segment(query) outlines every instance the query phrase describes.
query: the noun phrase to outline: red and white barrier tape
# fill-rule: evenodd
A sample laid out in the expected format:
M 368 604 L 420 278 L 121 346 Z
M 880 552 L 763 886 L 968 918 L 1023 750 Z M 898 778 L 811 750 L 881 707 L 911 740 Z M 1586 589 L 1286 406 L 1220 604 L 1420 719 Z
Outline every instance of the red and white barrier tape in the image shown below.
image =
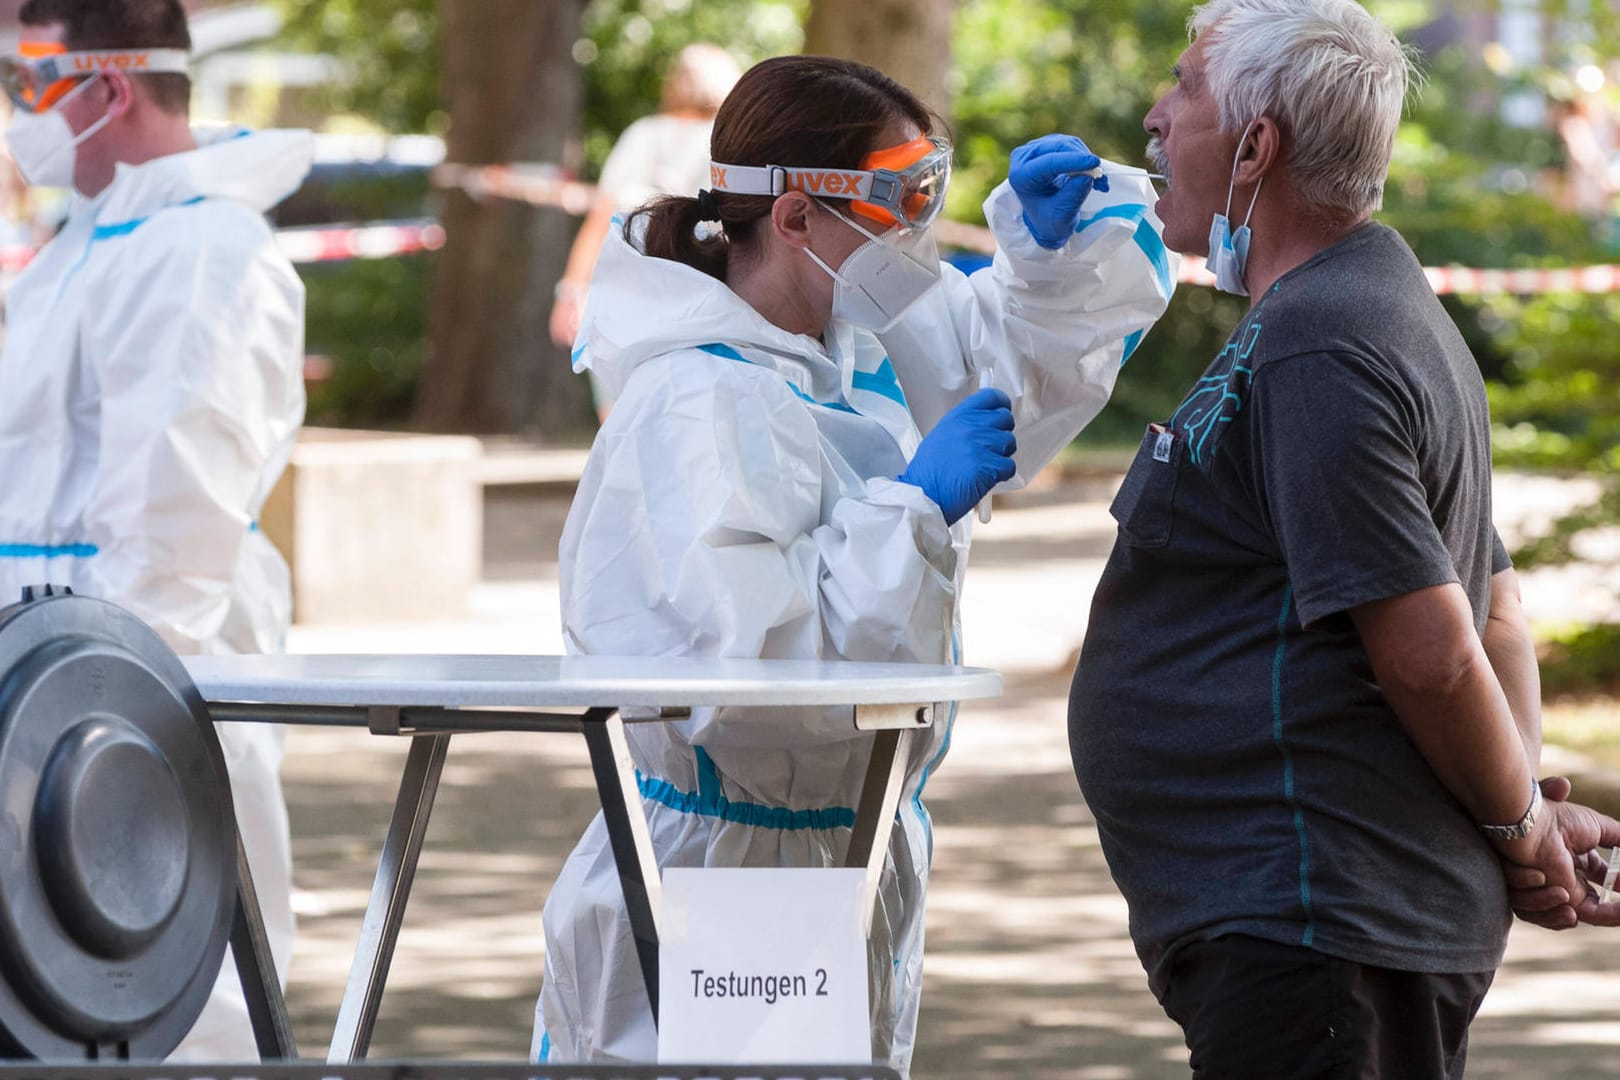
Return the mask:
M 444 227 L 432 219 L 358 225 L 282 229 L 276 233 L 278 243 L 293 263 L 305 264 L 336 261 L 389 258 L 439 250 L 447 242 Z M 595 196 L 595 186 L 567 178 L 556 167 L 543 165 L 471 166 L 444 164 L 433 169 L 433 181 L 439 187 L 457 187 L 476 198 L 497 198 L 562 209 L 576 215 L 585 213 Z M 1620 292 L 1620 265 L 1594 265 L 1576 268 L 1492 270 L 1458 267 L 1425 267 L 1425 275 L 1437 294 L 1487 295 L 1565 293 L 1602 294 Z M 993 232 L 982 226 L 943 220 L 934 224 L 935 235 L 943 245 L 988 255 L 996 250 Z M 37 249 L 24 245 L 0 245 L 0 275 L 11 277 L 25 267 Z M 1184 284 L 1212 286 L 1215 279 L 1198 256 L 1183 257 L 1177 279 Z
M 438 188 L 458 188 L 475 199 L 496 198 L 522 202 L 537 206 L 556 207 L 576 216 L 585 215 L 596 196 L 596 186 L 567 177 L 557 166 L 529 163 L 487 166 L 471 166 L 448 163 L 434 168 L 431 174 L 432 183 Z
M 444 246 L 446 238 L 444 227 L 435 220 L 413 220 L 357 226 L 307 227 L 283 229 L 276 232 L 277 244 L 293 263 L 304 264 L 361 259 L 390 258 L 438 250 Z M 38 249 L 27 245 L 0 245 L 0 277 L 12 277 L 24 269 Z
M 389 258 L 438 250 L 445 245 L 446 231 L 436 220 L 385 223 L 352 227 L 319 227 L 284 229 L 276 233 L 278 244 L 292 262 L 301 264 L 358 259 Z
M 1424 273 L 1436 294 L 1499 295 L 1529 295 L 1553 293 L 1605 294 L 1620 291 L 1620 265 L 1591 265 L 1582 267 L 1549 269 L 1541 268 L 1490 270 L 1460 267 L 1424 267 Z M 984 254 L 994 254 L 995 245 L 993 233 L 987 228 L 956 222 L 938 221 L 934 226 L 937 237 L 944 244 Z M 1181 283 L 1213 287 L 1215 279 L 1200 256 L 1183 256 L 1177 278 Z
M 1503 294 L 1577 293 L 1600 294 L 1620 291 L 1620 265 L 1592 265 L 1578 268 L 1543 269 L 1486 270 L 1458 267 L 1425 267 L 1424 272 L 1437 294 Z

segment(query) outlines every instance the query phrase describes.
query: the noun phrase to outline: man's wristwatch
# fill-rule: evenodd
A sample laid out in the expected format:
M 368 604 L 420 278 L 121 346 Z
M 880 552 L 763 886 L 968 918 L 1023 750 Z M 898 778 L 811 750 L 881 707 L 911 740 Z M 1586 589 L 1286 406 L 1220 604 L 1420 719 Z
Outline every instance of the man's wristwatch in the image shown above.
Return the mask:
M 1518 822 L 1508 825 L 1498 825 L 1482 824 L 1478 827 L 1492 840 L 1507 841 L 1522 839 L 1530 833 L 1543 807 L 1543 798 L 1539 783 L 1533 779 L 1532 788 L 1532 798 L 1528 808 Z

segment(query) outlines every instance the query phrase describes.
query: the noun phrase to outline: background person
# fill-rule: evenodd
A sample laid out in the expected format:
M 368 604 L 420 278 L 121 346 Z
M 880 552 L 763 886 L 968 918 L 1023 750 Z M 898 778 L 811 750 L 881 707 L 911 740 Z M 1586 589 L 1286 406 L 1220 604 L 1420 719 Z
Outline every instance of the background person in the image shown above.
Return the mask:
M 562 280 L 557 284 L 550 324 L 551 337 L 558 346 L 571 347 L 577 335 L 589 282 L 613 216 L 664 194 L 693 195 L 708 182 L 709 140 L 715 114 L 740 75 L 736 64 L 721 46 L 696 42 L 680 50 L 663 83 L 658 113 L 634 121 L 620 136 L 604 164 L 597 186 L 597 195 L 573 242 Z M 604 420 L 613 402 L 594 373 L 589 373 L 598 416 Z
M 1594 847 L 1620 842 L 1620 824 L 1575 804 L 1544 800 L 1535 780 L 1540 748 L 1539 680 L 1514 573 L 1491 523 L 1490 421 L 1476 362 L 1399 235 L 1374 221 L 1411 76 L 1407 53 L 1391 33 L 1351 0 L 1215 0 L 1192 13 L 1193 43 L 1144 123 L 1169 187 L 1157 204 L 1168 247 L 1207 255 L 1221 289 L 1254 298 L 1249 312 L 1174 415 L 1150 429 L 1112 507 L 1120 532 L 1098 588 L 1070 699 L 1071 751 L 1113 875 L 1129 904 L 1131 934 L 1155 995 L 1184 1031 L 1195 1077 L 1462 1076 L 1469 1025 L 1501 960 L 1511 916 L 1505 872 L 1513 872 L 1519 912 L 1545 925 L 1620 921 L 1620 904 L 1597 902 L 1584 879 Z
M 1049 136 L 1015 152 L 1010 178 L 984 206 L 1001 248 L 994 267 L 967 278 L 938 260 L 928 227 L 944 199 L 951 153 L 936 120 L 912 93 L 866 65 L 824 57 L 783 56 L 752 67 L 721 106 L 712 135 L 713 190 L 654 202 L 608 237 L 596 273 L 576 353 L 620 397 L 594 444 L 559 546 L 564 634 L 570 653 L 946 663 L 958 658 L 957 603 L 969 543 L 968 511 L 999 481 L 1025 482 L 1101 410 L 1134 335 L 1165 310 L 1173 280 L 1140 179 L 1097 191 L 1084 171 L 1100 163 L 1075 137 Z M 659 866 L 830 866 L 843 858 L 870 747 L 844 708 L 696 709 L 688 721 L 635 726 L 629 735 Z M 545 906 L 546 978 L 537 1011 L 534 1052 L 543 1061 L 654 1061 L 657 1040 L 604 826 L 598 815 L 566 864 Z M 920 793 L 945 754 L 954 717 L 944 714 L 914 741 L 870 947 L 874 1059 L 907 1069 L 916 1035 L 931 829 Z M 902 177 L 904 197 L 887 203 L 807 193 L 813 181 L 878 168 Z M 986 369 L 999 389 L 977 389 Z
M 1620 195 L 1620 153 L 1615 144 L 1615 121 L 1604 101 L 1595 94 L 1578 91 L 1570 102 L 1555 103 L 1556 127 L 1566 158 L 1565 185 L 1567 208 L 1591 220 L 1606 244 L 1614 248 L 1618 238 L 1616 228 L 1617 199 Z
M 236 133 L 201 146 L 188 125 L 187 23 L 179 0 L 28 0 L 22 8 L 21 68 L 13 61 L 11 85 L 20 97 L 7 137 L 16 162 L 31 184 L 77 189 L 66 223 L 15 282 L 7 298 L 4 347 L 0 357 L 0 596 L 13 603 L 26 585 L 52 583 L 119 604 L 150 624 L 179 653 L 279 651 L 291 617 L 287 565 L 256 526 L 257 513 L 286 463 L 303 416 L 303 288 L 262 215 L 299 185 L 312 163 L 313 139 L 303 132 Z M 287 817 L 278 775 L 284 730 L 274 725 L 218 725 L 236 809 L 279 976 L 285 979 L 293 938 Z M 175 1059 L 258 1059 L 233 961 L 228 952 L 212 996 Z M 28 80 L 31 64 L 81 53 L 137 58 L 147 74 L 129 75 L 115 66 L 89 77 Z

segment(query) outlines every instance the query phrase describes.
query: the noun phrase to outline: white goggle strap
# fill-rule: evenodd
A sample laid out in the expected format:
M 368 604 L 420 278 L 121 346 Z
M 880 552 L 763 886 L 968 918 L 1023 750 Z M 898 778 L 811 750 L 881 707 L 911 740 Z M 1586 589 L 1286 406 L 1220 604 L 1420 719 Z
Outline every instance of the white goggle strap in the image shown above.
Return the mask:
M 129 74 L 186 74 L 189 70 L 189 52 L 170 48 L 143 50 L 110 50 L 73 52 L 51 55 L 32 62 L 42 84 L 48 85 L 64 78 L 85 77 L 119 71 Z
M 873 171 L 772 166 L 739 166 L 710 162 L 710 186 L 712 190 L 747 195 L 778 196 L 788 191 L 802 191 L 809 195 L 871 202 L 897 212 L 902 185 L 898 176 L 888 170 Z

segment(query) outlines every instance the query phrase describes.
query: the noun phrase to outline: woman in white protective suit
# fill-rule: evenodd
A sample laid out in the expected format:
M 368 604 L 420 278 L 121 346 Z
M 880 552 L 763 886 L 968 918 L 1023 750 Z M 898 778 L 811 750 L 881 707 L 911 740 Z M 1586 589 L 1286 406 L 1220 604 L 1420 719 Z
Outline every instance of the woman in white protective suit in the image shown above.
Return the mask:
M 604 379 L 619 401 L 596 440 L 563 534 L 560 557 L 564 636 L 571 653 L 945 663 L 957 661 L 957 601 L 969 538 L 969 511 L 997 482 L 1023 483 L 1073 437 L 1105 404 L 1122 361 L 1169 301 L 1171 274 L 1143 179 L 1092 180 L 1100 161 L 1072 136 L 1048 136 L 1016 151 L 1010 176 L 984 206 L 1001 248 L 993 267 L 968 278 L 939 262 L 929 235 L 949 178 L 950 149 L 925 105 L 878 71 L 846 60 L 792 55 L 750 69 L 721 107 L 712 132 L 711 191 L 655 201 L 610 235 L 598 261 L 574 362 Z M 834 866 L 846 850 L 869 747 L 844 708 L 700 709 L 681 722 L 632 726 L 629 740 L 660 866 Z M 540 1061 L 653 1061 L 657 1040 L 604 824 L 598 815 L 564 867 L 545 907 L 546 974 L 532 1048 Z M 873 1060 L 908 1069 L 918 1016 L 930 826 L 920 795 L 951 739 L 948 719 L 914 742 L 870 943 Z

